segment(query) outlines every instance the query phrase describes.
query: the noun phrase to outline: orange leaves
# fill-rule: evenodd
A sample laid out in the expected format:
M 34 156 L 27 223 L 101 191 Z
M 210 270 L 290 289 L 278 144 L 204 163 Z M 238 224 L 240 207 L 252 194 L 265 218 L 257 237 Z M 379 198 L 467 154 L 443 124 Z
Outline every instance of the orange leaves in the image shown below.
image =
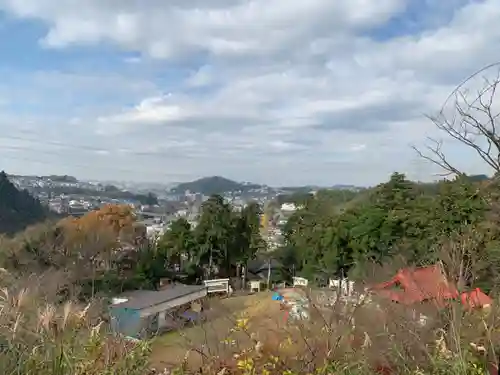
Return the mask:
M 122 240 L 128 240 L 134 236 L 134 228 L 135 216 L 132 208 L 125 205 L 107 205 L 98 210 L 92 211 L 79 218 L 69 218 L 62 220 L 59 224 L 60 228 L 63 229 L 65 241 L 67 246 L 75 246 L 79 248 L 86 245 L 99 243 L 98 247 L 111 248 L 115 248 L 117 243 Z
M 105 227 L 118 236 L 124 231 L 132 230 L 132 227 L 135 220 L 134 212 L 130 206 L 124 205 L 107 205 L 98 210 L 92 211 L 80 218 L 72 218 L 64 219 L 61 223 L 64 228 L 79 231 L 94 230 Z

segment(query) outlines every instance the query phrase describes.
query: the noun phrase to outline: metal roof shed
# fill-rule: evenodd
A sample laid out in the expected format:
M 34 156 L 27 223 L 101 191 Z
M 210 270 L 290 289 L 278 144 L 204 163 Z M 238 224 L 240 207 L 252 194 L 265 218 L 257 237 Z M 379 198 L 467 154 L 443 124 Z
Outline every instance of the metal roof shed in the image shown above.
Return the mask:
M 192 285 L 174 284 L 168 288 L 159 291 L 141 290 L 125 293 L 113 299 L 113 302 L 110 307 L 110 312 L 113 328 L 116 333 L 136 338 L 163 330 L 175 328 L 176 324 L 172 315 L 171 311 L 179 307 L 183 306 L 207 296 L 207 287 L 200 285 Z

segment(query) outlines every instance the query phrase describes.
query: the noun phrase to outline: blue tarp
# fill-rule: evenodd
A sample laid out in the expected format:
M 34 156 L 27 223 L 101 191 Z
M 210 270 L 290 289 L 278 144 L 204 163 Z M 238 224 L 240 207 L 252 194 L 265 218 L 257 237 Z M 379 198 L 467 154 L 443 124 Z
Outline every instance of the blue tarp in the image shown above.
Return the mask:
M 283 296 L 278 293 L 274 293 L 272 297 L 272 300 L 278 301 L 282 301 L 283 300 Z
M 199 320 L 200 316 L 198 313 L 191 311 L 185 311 L 181 316 L 190 321 L 195 321 Z

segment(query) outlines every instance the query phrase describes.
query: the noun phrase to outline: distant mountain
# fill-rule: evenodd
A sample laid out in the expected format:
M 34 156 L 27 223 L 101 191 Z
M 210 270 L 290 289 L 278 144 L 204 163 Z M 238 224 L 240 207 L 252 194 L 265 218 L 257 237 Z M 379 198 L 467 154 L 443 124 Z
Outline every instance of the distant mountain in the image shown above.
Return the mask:
M 205 177 L 191 182 L 181 183 L 174 188 L 170 190 L 171 193 L 178 194 L 184 193 L 185 191 L 189 191 L 192 193 L 200 193 L 205 195 L 222 194 L 227 192 L 246 191 L 262 188 L 266 186 L 244 182 L 242 183 L 238 182 L 219 176 L 213 176 L 211 177 Z
M 36 198 L 30 195 L 28 191 L 24 190 L 19 190 L 11 183 L 4 171 L 0 172 L 0 233 L 6 233 L 10 234 L 22 230 L 28 226 L 44 220 L 47 218 L 48 213 Z
M 320 190 L 330 189 L 335 190 L 360 190 L 361 188 L 351 185 L 335 185 L 331 187 L 324 187 L 311 185 L 309 186 L 294 186 L 270 187 L 266 185 L 262 185 L 248 182 L 238 182 L 219 176 L 214 176 L 210 177 L 206 177 L 190 182 L 180 183 L 176 186 L 170 189 L 170 193 L 177 194 L 181 194 L 188 190 L 192 193 L 200 193 L 205 195 L 220 194 L 228 192 L 240 192 L 245 193 L 254 190 L 266 190 L 269 194 L 269 192 L 277 194 L 297 194 L 295 193 L 305 194 Z
M 473 182 L 479 182 L 489 180 L 489 176 L 488 176 L 484 174 L 479 174 L 477 175 L 472 175 L 466 176 Z

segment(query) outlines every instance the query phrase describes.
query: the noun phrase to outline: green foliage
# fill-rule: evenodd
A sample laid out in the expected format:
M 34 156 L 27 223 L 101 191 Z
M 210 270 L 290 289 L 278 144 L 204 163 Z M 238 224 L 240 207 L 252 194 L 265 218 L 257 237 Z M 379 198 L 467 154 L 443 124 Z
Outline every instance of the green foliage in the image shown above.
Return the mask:
M 182 271 L 192 275 L 199 275 L 200 271 L 199 266 L 205 266 L 207 272 L 211 273 L 218 269 L 221 275 L 230 275 L 232 267 L 243 264 L 254 258 L 257 253 L 265 249 L 265 243 L 260 234 L 260 222 L 259 218 L 262 211 L 258 204 L 250 203 L 240 212 L 233 211 L 230 205 L 224 202 L 223 198 L 218 195 L 212 195 L 202 206 L 202 211 L 198 224 L 195 229 L 183 218 L 173 222 L 168 230 L 159 241 L 158 250 L 170 266 L 179 265 Z
M 169 264 L 181 264 L 181 256 L 185 254 L 190 261 L 194 259 L 197 255 L 195 249 L 196 244 L 194 235 L 190 224 L 185 218 L 180 218 L 172 223 L 169 229 L 159 241 L 158 244 L 158 251 L 163 254 Z
M 486 184 L 464 177 L 451 181 L 442 181 L 433 185 L 415 183 L 407 180 L 403 174 L 394 173 L 388 182 L 379 185 L 371 190 L 350 196 L 351 200 L 339 210 L 339 200 L 329 192 L 323 192 L 308 200 L 303 208 L 294 213 L 284 228 L 285 247 L 279 252 L 289 265 L 293 263 L 298 273 L 309 276 L 318 272 L 339 276 L 355 269 L 362 269 L 366 263 L 382 264 L 396 257 L 401 258 L 408 264 L 423 265 L 440 260 L 443 244 L 465 235 L 473 237 L 477 246 L 475 256 L 481 258 L 481 264 L 490 266 L 480 267 L 482 274 L 477 276 L 478 282 L 494 273 L 491 269 L 491 260 L 498 259 L 497 218 L 492 218 L 492 201 L 496 201 L 499 190 L 490 183 Z
M 227 271 L 231 263 L 231 236 L 233 232 L 233 224 L 231 207 L 218 195 L 213 195 L 202 205 L 202 210 L 197 227 L 195 229 L 195 235 L 198 246 L 198 258 L 202 264 L 208 264 L 210 275 L 213 271 L 213 266 L 220 264 Z
M 7 233 L 11 234 L 22 230 L 28 226 L 44 220 L 48 217 L 48 213 L 42 206 L 38 200 L 34 198 L 25 190 L 18 190 L 9 180 L 4 171 L 0 172 L 0 233 Z
M 303 199 L 301 208 L 292 215 L 284 227 L 284 246 L 270 256 L 279 260 L 291 272 L 311 278 L 361 273 L 367 263 L 383 264 L 402 257 L 406 264 L 422 265 L 441 260 L 452 270 L 443 251 L 450 257 L 455 256 L 460 263 L 473 265 L 474 271 L 464 271 L 460 276 L 466 286 L 473 284 L 487 290 L 497 282 L 500 274 L 500 225 L 499 187 L 496 182 L 464 178 L 432 184 L 420 184 L 409 181 L 401 174 L 395 172 L 387 182 L 360 193 L 344 191 L 320 191 Z M 62 227 L 50 230 L 46 228 L 36 235 L 32 233 L 0 244 L 13 250 L 2 254 L 2 266 L 18 271 L 29 268 L 42 272 L 61 270 L 73 273 L 86 267 L 93 272 L 73 276 L 81 289 L 81 296 L 89 298 L 101 293 L 114 294 L 127 289 L 156 288 L 163 277 L 176 277 L 172 269 L 176 266 L 194 282 L 210 264 L 210 272 L 218 271 L 221 275 L 231 275 L 234 267 L 244 265 L 267 248 L 260 232 L 261 206 L 252 202 L 238 213 L 217 194 L 204 202 L 198 225 L 194 228 L 184 219 L 177 219 L 156 243 L 147 243 L 127 251 L 124 259 L 117 257 L 114 251 L 105 251 L 108 244 L 116 245 L 116 241 L 107 241 L 104 235 L 107 231 L 97 232 L 105 221 L 85 219 L 73 225 L 73 236 L 61 236 Z M 33 357 L 25 356 L 19 341 L 9 343 L 11 351 L 4 352 L 4 369 L 10 373 L 32 373 L 39 368 L 48 373 L 70 373 L 75 366 L 88 366 L 81 374 L 106 373 L 141 373 L 146 366 L 147 348 L 141 348 L 95 369 L 92 365 L 99 364 L 97 350 L 104 351 L 105 337 L 90 336 L 87 329 L 76 334 L 70 329 L 65 336 L 52 336 L 49 329 L 36 337 L 38 350 Z M 465 359 L 429 358 L 430 365 L 421 369 L 420 374 L 483 373 L 484 366 Z M 338 363 L 330 361 L 324 373 L 365 373 L 346 360 Z M 290 357 L 284 359 L 281 373 L 293 374 Z M 324 331 L 308 334 L 307 345 L 314 339 L 324 337 Z M 236 367 L 243 373 L 249 369 L 243 357 Z M 262 373 L 270 366 L 270 357 L 263 362 Z M 13 190 L 0 184 L 0 194 Z M 254 365 L 258 365 L 258 356 L 252 356 Z M 6 334 L 1 340 L 12 340 Z M 314 351 L 320 351 L 322 346 L 318 344 Z M 297 354 L 307 353 L 303 347 Z M 6 204 L 0 199 L 0 209 Z M 20 359 L 23 367 L 16 367 Z M 349 371 L 340 369 L 348 365 Z

